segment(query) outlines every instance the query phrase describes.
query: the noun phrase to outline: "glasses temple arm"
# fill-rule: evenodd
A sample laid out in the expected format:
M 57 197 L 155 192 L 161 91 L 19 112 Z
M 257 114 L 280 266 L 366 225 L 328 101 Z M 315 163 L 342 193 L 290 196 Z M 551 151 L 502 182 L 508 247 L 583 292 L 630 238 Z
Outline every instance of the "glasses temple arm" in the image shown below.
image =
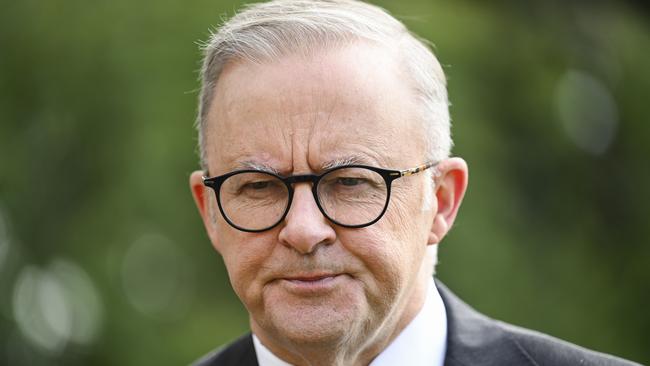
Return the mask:
M 402 170 L 400 172 L 400 176 L 402 177 L 412 175 L 433 167 L 439 163 L 437 162 L 430 162 L 425 164 L 418 166 L 414 168 Z

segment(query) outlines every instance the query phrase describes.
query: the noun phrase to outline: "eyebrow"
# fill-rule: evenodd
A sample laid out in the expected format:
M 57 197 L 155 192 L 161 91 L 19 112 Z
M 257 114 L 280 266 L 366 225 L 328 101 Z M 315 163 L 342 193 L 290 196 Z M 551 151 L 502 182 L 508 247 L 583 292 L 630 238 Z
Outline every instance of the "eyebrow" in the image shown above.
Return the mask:
M 349 165 L 366 165 L 371 164 L 368 158 L 360 155 L 350 155 L 326 161 L 321 165 L 320 170 L 322 171 Z M 246 160 L 237 163 L 236 170 L 242 170 L 249 169 L 262 171 L 272 173 L 278 175 L 282 175 L 279 170 L 268 164 L 252 160 Z
M 279 171 L 275 168 L 270 165 L 250 160 L 246 160 L 248 161 L 243 161 L 238 163 L 237 166 L 238 165 L 237 169 L 250 169 L 262 171 L 272 173 L 278 175 L 279 175 Z
M 339 167 L 349 165 L 364 164 L 369 164 L 368 159 L 359 155 L 352 155 L 338 158 L 326 162 L 321 165 L 321 170 L 327 170 Z

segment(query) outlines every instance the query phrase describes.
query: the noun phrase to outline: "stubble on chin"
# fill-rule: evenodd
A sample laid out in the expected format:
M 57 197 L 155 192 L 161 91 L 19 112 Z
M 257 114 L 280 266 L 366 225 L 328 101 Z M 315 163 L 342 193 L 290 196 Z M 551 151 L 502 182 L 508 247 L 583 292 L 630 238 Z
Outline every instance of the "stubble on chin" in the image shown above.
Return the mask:
M 251 320 L 253 328 L 263 332 L 289 349 L 300 347 L 304 349 L 323 349 L 330 350 L 344 348 L 354 344 L 359 344 L 358 339 L 362 337 L 368 329 L 373 328 L 368 324 L 375 319 L 369 318 L 372 308 L 361 291 L 363 286 L 357 284 L 353 284 L 358 291 L 348 292 L 342 289 L 329 296 L 324 296 L 311 298 L 285 298 L 282 302 L 280 290 L 275 294 L 270 291 L 269 296 L 264 299 L 265 304 L 263 314 Z

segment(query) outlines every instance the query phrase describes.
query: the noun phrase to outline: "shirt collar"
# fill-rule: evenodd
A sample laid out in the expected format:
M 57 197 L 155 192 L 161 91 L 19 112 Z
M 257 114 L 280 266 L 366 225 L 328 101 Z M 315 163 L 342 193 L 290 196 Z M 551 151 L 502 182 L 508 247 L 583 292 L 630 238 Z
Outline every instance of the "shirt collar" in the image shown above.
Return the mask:
M 398 336 L 371 362 L 369 366 L 388 366 L 401 364 L 413 366 L 443 366 L 445 357 L 447 334 L 447 319 L 444 305 L 432 278 L 429 282 L 425 302 L 422 308 L 416 316 Z M 259 366 L 290 366 L 292 365 L 280 359 L 262 344 L 253 333 L 253 341 Z
M 252 335 L 253 342 L 259 366 L 292 366 L 292 365 L 284 361 L 271 352 L 270 350 L 263 345 L 255 334 Z

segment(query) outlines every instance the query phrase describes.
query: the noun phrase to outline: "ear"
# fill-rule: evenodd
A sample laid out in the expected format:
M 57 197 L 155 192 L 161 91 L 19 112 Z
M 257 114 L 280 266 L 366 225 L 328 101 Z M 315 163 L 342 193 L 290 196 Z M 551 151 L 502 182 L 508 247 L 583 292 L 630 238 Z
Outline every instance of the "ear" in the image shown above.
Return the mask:
M 434 179 L 436 180 L 435 192 L 437 203 L 437 207 L 430 232 L 428 243 L 429 245 L 438 244 L 449 231 L 453 224 L 467 188 L 468 180 L 468 168 L 466 163 L 462 158 L 454 157 L 442 161 L 436 167 L 438 173 Z
M 203 171 L 195 171 L 191 173 L 189 181 L 191 190 L 194 200 L 204 224 L 207 234 L 216 250 L 218 246 L 217 242 L 216 227 L 211 210 L 210 199 L 214 199 L 214 195 L 212 194 L 211 189 L 203 184 Z

